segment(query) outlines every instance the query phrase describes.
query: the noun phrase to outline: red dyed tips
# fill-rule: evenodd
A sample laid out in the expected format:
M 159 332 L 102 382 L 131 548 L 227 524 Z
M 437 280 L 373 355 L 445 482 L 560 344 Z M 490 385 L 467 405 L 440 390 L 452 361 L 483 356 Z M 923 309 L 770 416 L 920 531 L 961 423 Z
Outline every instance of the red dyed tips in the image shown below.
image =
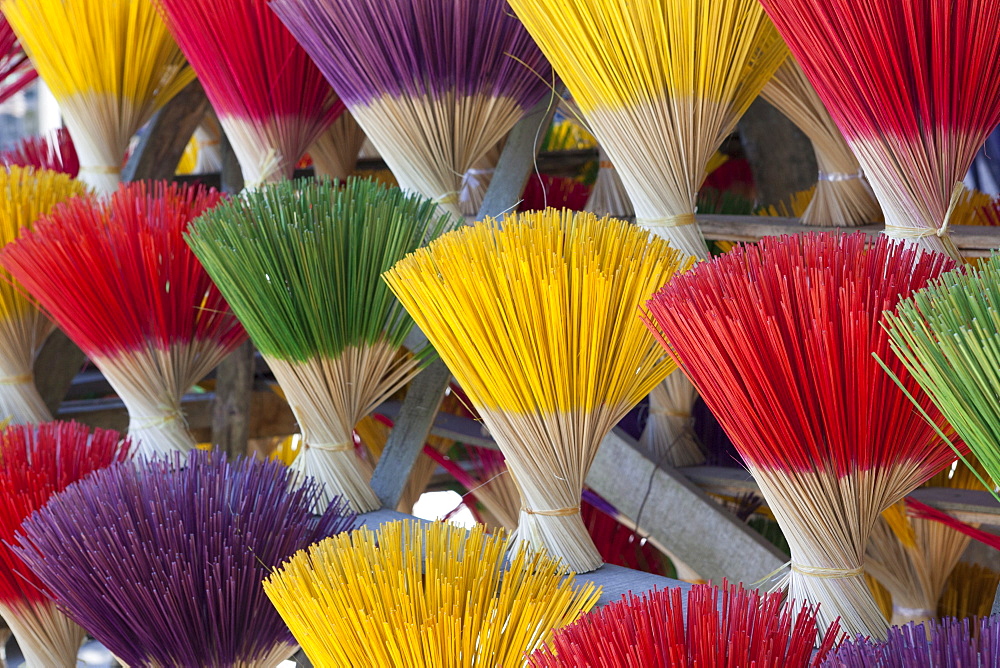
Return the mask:
M 741 246 L 672 280 L 648 302 L 647 325 L 690 378 L 744 458 L 758 468 L 791 471 L 817 471 L 843 475 L 853 471 L 919 463 L 928 478 L 954 458 L 950 447 L 939 439 L 872 355 L 877 353 L 935 420 L 940 414 L 890 350 L 887 335 L 881 325 L 882 313 L 956 264 L 952 260 L 881 238 L 871 243 L 864 233 L 845 235 L 814 234 L 763 239 L 759 244 Z
M 50 497 L 93 472 L 127 459 L 128 445 L 117 432 L 98 429 L 91 434 L 89 427 L 73 423 L 52 422 L 40 425 L 22 425 L 9 427 L 0 432 L 0 599 L 6 606 L 46 600 L 44 587 L 8 546 L 13 543 L 24 519 L 47 503 Z
M 153 347 L 160 350 L 197 340 L 214 340 L 227 349 L 236 347 L 246 335 L 210 278 L 184 241 L 183 233 L 190 221 L 218 202 L 222 196 L 212 189 L 174 184 L 137 182 L 121 186 L 107 202 L 80 197 L 66 202 L 37 224 L 33 232 L 0 250 L 0 264 L 14 275 L 68 335 L 90 356 L 111 357 L 125 352 Z
M 730 585 L 724 579 L 722 588 L 697 584 L 687 593 L 687 615 L 682 604 L 683 591 L 679 588 L 649 592 L 640 596 L 630 593 L 620 600 L 585 616 L 572 625 L 556 630 L 551 644 L 530 656 L 530 665 L 536 668 L 603 668 L 622 667 L 665 668 L 679 666 L 726 668 L 753 666 L 760 668 L 804 668 L 818 663 L 832 647 L 839 634 L 839 625 L 835 622 L 824 632 L 816 658 L 812 657 L 814 643 L 820 630 L 816 618 L 816 608 L 803 606 L 799 611 L 783 604 L 781 593 L 765 594 Z

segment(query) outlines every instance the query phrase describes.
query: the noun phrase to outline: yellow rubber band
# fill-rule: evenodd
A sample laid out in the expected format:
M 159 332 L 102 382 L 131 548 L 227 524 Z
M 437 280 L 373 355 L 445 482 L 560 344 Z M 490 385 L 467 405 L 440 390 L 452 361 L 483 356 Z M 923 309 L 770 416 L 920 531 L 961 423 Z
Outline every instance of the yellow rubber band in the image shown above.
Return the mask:
M 460 193 L 456 191 L 447 193 L 433 199 L 432 201 L 437 204 L 450 205 L 455 204 L 459 202 Z

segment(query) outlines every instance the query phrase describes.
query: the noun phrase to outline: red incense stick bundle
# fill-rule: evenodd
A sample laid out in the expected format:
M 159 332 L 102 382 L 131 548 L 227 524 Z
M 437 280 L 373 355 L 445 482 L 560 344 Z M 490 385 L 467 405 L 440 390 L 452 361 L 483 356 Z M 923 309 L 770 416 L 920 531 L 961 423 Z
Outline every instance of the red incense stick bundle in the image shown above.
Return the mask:
M 5 16 L 0 13 L 0 102 L 5 101 L 23 89 L 37 78 L 37 74 L 19 42 L 16 35 Z
M 813 658 L 814 641 L 821 629 L 816 608 L 803 605 L 793 616 L 793 607 L 784 605 L 781 594 L 761 594 L 724 581 L 721 588 L 708 585 L 697 585 L 688 590 L 686 612 L 681 588 L 658 590 L 638 596 L 630 592 L 620 600 L 586 615 L 573 624 L 556 630 L 551 643 L 531 656 L 529 665 L 535 668 L 674 668 L 680 666 L 715 668 L 804 668 L 817 665 L 833 646 L 840 632 L 836 621 L 826 628 L 817 653 Z
M 978 150 L 1000 120 L 1000 40 L 995 39 L 1000 25 L 1000 2 L 984 0 L 761 0 L 857 157 L 885 214 L 886 234 L 960 258 L 948 235 L 950 211 L 960 190 L 955 187 L 965 176 Z
M 128 449 L 115 431 L 96 430 L 92 435 L 87 427 L 71 423 L 48 423 L 38 426 L 14 426 L 0 431 L 0 587 L 0 613 L 13 632 L 29 666 L 33 668 L 75 668 L 78 651 L 85 631 L 67 618 L 47 597 L 47 589 L 11 549 L 23 520 L 46 504 L 50 497 L 93 472 L 125 459 Z
M 197 187 L 138 182 L 122 186 L 106 203 L 93 199 L 74 199 L 57 208 L 32 231 L 0 251 L 0 262 L 37 300 L 50 316 L 102 371 L 129 410 L 130 430 L 138 454 L 149 455 L 177 450 L 187 452 L 196 446 L 186 427 L 180 407 L 181 396 L 245 339 L 244 331 L 204 269 L 182 239 L 188 222 L 220 200 L 218 192 Z
M 46 135 L 32 136 L 24 138 L 11 149 L 0 154 L 0 162 L 9 166 L 33 167 L 63 173 L 77 179 L 80 169 L 79 158 L 69 132 L 66 128 L 60 128 Z
M 291 177 L 298 160 L 345 108 L 317 67 L 264 0 L 158 0 L 171 32 L 201 81 L 241 165 L 246 186 L 252 188 L 267 182 Z
M 840 236 L 821 234 L 765 239 L 757 245 L 742 246 L 673 280 L 649 301 L 647 323 L 692 381 L 741 454 L 787 538 L 791 550 L 790 597 L 822 605 L 819 616 L 826 623 L 840 616 L 847 632 L 885 637 L 886 621 L 874 603 L 863 576 L 865 547 L 878 514 L 951 462 L 953 453 L 871 354 L 893 361 L 893 371 L 933 418 L 941 422 L 940 413 L 890 352 L 888 335 L 880 324 L 883 312 L 955 265 L 950 259 L 881 238 L 871 246 L 863 233 Z

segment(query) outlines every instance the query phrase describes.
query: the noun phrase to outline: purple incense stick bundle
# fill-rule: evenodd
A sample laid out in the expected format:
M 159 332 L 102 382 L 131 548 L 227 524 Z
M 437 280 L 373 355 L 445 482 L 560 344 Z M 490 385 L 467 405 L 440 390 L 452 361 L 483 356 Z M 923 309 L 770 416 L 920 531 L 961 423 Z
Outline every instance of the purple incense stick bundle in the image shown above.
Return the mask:
M 844 644 L 827 656 L 821 668 L 993 668 L 1000 665 L 1000 616 L 958 620 L 954 618 L 890 628 L 887 640 L 879 642 L 863 637 Z
M 551 89 L 552 70 L 527 32 L 503 0 L 272 0 L 271 6 L 318 65 L 393 172 L 401 187 L 433 199 L 455 216 L 461 216 L 458 204 L 463 175 L 533 106 Z
M 353 527 L 355 517 L 338 501 L 317 517 L 310 514 L 320 499 L 321 487 L 310 481 L 301 486 L 293 484 L 293 473 L 280 463 L 241 458 L 231 463 L 220 453 L 192 452 L 183 470 L 169 459 L 144 460 L 113 466 L 65 490 L 25 521 L 16 552 L 50 590 L 53 600 L 127 665 L 223 668 L 276 665 L 295 651 L 295 641 L 264 593 L 260 581 L 287 558 L 314 542 Z

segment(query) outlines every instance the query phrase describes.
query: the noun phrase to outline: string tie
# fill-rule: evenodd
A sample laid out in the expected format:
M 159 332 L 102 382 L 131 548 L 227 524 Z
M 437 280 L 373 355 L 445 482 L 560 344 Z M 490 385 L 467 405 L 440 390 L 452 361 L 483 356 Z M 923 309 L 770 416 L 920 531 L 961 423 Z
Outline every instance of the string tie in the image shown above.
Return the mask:
M 858 576 L 863 573 L 863 568 L 848 569 L 819 567 L 802 565 L 795 562 L 791 562 L 791 570 L 806 576 L 811 577 L 830 579 L 844 579 Z
M 354 447 L 354 443 L 316 443 L 314 444 L 304 441 L 304 446 L 305 448 L 328 452 L 346 452 L 353 451 Z
M 457 190 L 452 192 L 446 193 L 437 197 L 432 200 L 435 204 L 444 205 L 453 205 L 459 203 L 460 194 Z
M 15 385 L 31 383 L 33 379 L 32 373 L 22 374 L 22 375 L 6 377 L 0 377 L 0 385 Z
M 79 172 L 88 173 L 110 175 L 119 175 L 121 172 L 121 168 L 113 166 L 80 166 Z
M 687 419 L 692 417 L 691 412 L 686 412 L 670 410 L 659 408 L 649 408 L 648 413 L 651 415 L 661 415 L 678 418 Z
M 893 605 L 894 617 L 897 613 L 898 616 L 913 619 L 923 619 L 936 617 L 936 610 L 934 610 L 923 608 L 911 608 Z
M 864 176 L 863 170 L 853 173 L 827 172 L 820 170 L 818 173 L 818 181 L 837 182 L 862 179 Z
M 637 217 L 636 224 L 641 227 L 646 229 L 655 228 L 676 228 L 696 224 L 696 218 L 694 213 L 684 213 L 679 215 L 648 219 Z
M 600 160 L 599 163 L 599 168 L 604 169 L 614 169 L 614 166 L 612 162 L 608 160 Z
M 953 189 L 948 208 L 945 214 L 943 222 L 940 228 L 918 228 L 892 225 L 887 223 L 884 229 L 884 234 L 891 238 L 904 240 L 925 238 L 933 236 L 944 238 L 948 236 L 952 219 L 965 191 L 965 187 L 962 182 L 958 182 Z
M 158 416 L 138 416 L 130 419 L 130 431 L 136 431 L 159 428 L 182 418 L 182 414 L 178 411 L 171 411 L 170 413 Z
M 578 506 L 564 508 L 552 510 L 535 510 L 522 506 L 520 510 L 524 513 L 531 515 L 558 517 L 571 516 L 580 513 L 580 507 Z

